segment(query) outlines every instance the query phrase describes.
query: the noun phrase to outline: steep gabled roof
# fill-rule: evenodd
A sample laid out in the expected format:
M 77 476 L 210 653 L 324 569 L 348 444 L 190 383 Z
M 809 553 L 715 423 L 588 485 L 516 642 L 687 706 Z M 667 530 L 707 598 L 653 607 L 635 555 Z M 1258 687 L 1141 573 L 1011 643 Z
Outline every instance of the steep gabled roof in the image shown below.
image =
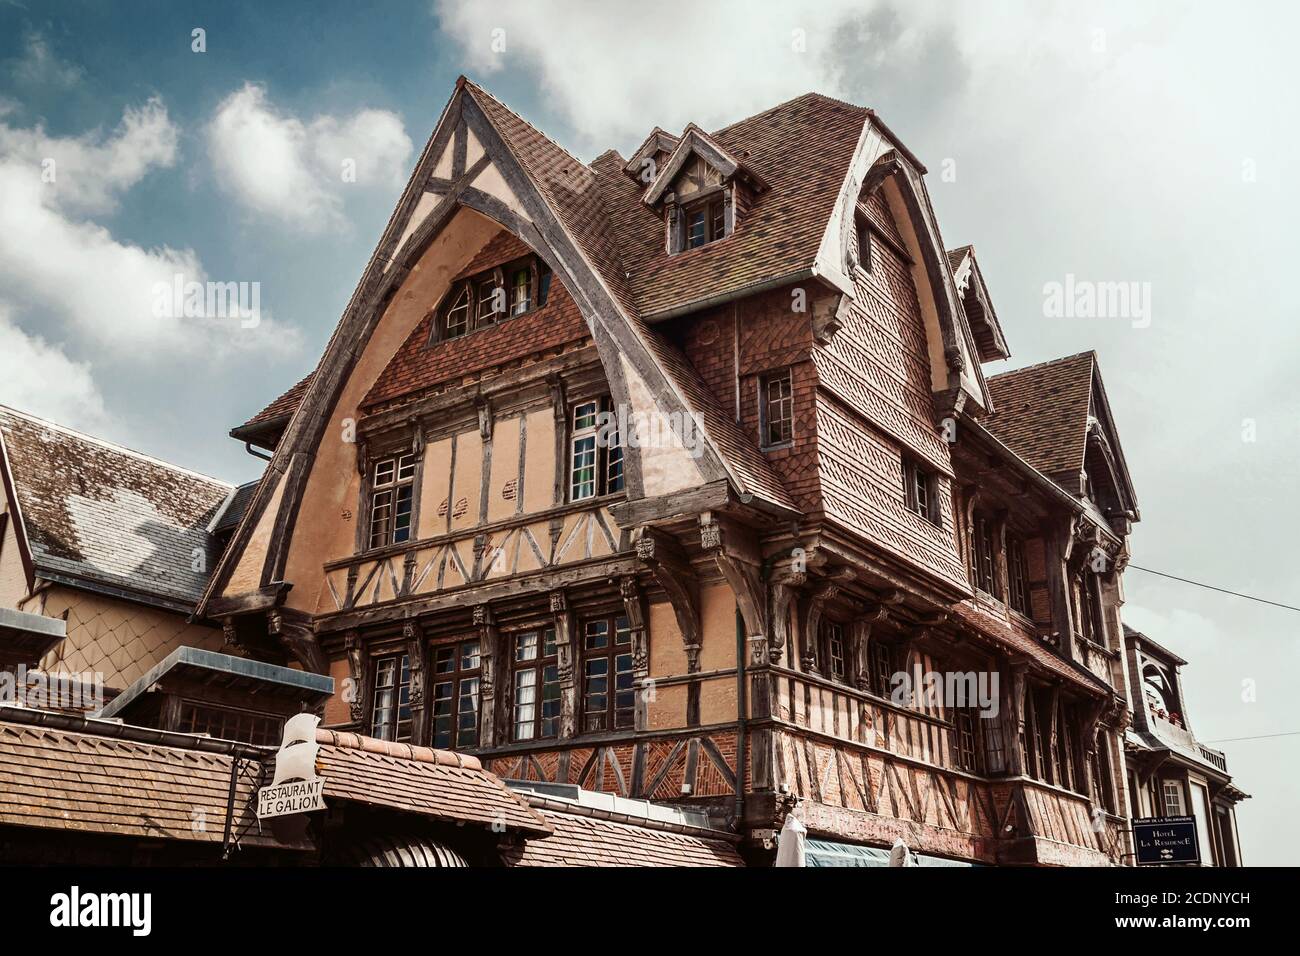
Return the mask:
M 210 563 L 208 526 L 234 486 L 0 405 L 0 440 L 36 576 L 72 582 L 93 590 L 128 592 L 147 602 L 188 610 L 198 600 L 207 582 L 206 569 Z
M 1107 476 L 1093 474 L 1094 479 L 1106 477 L 1114 484 L 1119 510 L 1130 512 L 1134 521 L 1138 518 L 1136 497 L 1105 392 L 1095 351 L 1088 351 L 990 377 L 988 381 L 998 411 L 986 421 L 987 428 L 1018 455 L 1077 498 L 1081 495 L 1079 478 L 1088 466 L 1089 456 L 1101 453 Z
M 1077 493 L 1077 475 L 1083 470 L 1096 352 L 1088 351 L 990 377 L 988 382 L 997 410 L 985 423 L 990 431 L 1039 471 Z M 1071 477 L 1076 477 L 1073 489 L 1068 485 Z

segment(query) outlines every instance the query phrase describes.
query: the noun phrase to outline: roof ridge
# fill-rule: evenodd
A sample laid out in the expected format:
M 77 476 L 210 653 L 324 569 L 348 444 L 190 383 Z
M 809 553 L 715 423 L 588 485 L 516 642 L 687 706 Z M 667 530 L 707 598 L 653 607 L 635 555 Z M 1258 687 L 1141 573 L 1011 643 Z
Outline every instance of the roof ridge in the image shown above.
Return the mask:
M 136 450 L 20 410 L 0 403 L 0 411 L 6 412 L 26 421 L 36 423 L 40 425 L 116 452 L 158 465 L 172 471 L 188 475 L 219 486 L 231 491 L 238 486 L 231 483 L 164 460 Z
M 753 121 L 787 107 L 792 104 L 801 100 L 808 100 L 817 99 L 863 112 L 864 116 L 870 112 L 870 108 L 828 96 L 816 91 L 809 91 L 798 95 L 712 131 L 710 135 L 716 137 L 732 130 L 736 127 Z
M 1064 363 L 1068 361 L 1079 359 L 1085 356 L 1091 356 L 1095 361 L 1096 357 L 1096 349 L 1089 349 L 1069 355 L 1047 360 L 996 374 L 989 377 L 989 382 L 1026 372 L 1040 369 L 1052 365 Z

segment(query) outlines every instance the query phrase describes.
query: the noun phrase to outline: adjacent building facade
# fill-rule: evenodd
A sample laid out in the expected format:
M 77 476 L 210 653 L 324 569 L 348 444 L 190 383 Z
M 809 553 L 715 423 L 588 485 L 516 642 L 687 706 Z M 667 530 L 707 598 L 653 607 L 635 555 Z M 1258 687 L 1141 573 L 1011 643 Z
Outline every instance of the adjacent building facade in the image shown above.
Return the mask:
M 675 806 L 694 828 L 754 865 L 772 862 L 775 836 L 791 812 L 822 843 L 886 848 L 901 839 L 916 853 L 973 864 L 1110 865 L 1132 862 L 1127 820 L 1173 771 L 1132 765 L 1149 725 L 1135 716 L 1148 659 L 1120 622 L 1128 537 L 1139 508 L 1093 352 L 994 376 L 984 367 L 1011 354 L 973 248 L 945 249 L 917 160 L 871 110 L 809 94 L 716 132 L 654 130 L 629 160 L 610 150 L 589 165 L 574 158 L 480 87 L 460 80 L 316 370 L 231 435 L 273 454 L 256 487 L 213 489 L 204 527 L 222 533 L 220 555 L 191 598 L 196 646 L 219 633 L 227 654 L 333 678 L 323 724 L 331 734 L 464 755 L 495 777 L 533 787 L 531 809 L 545 813 L 546 793 L 594 793 Z M 1232 808 L 1230 783 L 1184 770 L 1186 787 L 1206 781 L 1208 806 Z

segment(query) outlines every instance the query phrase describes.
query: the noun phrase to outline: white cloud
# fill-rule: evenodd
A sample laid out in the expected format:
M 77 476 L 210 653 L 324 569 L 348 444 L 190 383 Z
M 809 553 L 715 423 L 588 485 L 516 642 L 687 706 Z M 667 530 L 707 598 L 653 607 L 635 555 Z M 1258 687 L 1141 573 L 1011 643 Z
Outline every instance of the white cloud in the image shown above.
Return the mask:
M 133 186 L 153 168 L 174 166 L 177 154 L 178 133 L 161 101 L 155 97 L 140 108 L 127 108 L 118 127 L 110 137 L 97 132 L 77 137 L 51 138 L 41 124 L 29 129 L 0 125 L 0 157 L 27 165 L 38 174 L 42 204 L 64 210 L 91 214 L 112 211 L 119 194 Z
M 107 420 L 103 398 L 93 378 L 90 364 L 74 362 L 59 348 L 36 336 L 29 335 L 13 323 L 9 309 L 0 303 L 0 403 L 87 431 L 102 429 Z
M 122 193 L 139 183 L 150 171 L 176 163 L 178 132 L 160 101 L 152 100 L 140 109 L 127 109 L 119 126 L 110 137 L 96 132 L 77 137 L 51 138 L 41 126 L 26 130 L 0 122 L 0 284 L 13 304 L 46 316 L 75 335 L 80 343 L 123 357 L 228 352 L 247 347 L 294 349 L 298 340 L 294 331 L 277 328 L 264 308 L 261 326 L 243 330 L 235 320 L 155 316 L 155 289 L 161 284 L 171 285 L 176 275 L 201 283 L 208 278 L 197 255 L 191 249 L 152 248 L 121 242 L 104 226 L 84 216 L 113 210 Z
M 396 185 L 403 181 L 412 146 L 399 117 L 389 111 L 366 109 L 344 118 L 324 114 L 306 122 L 275 107 L 269 100 L 264 87 L 249 83 L 220 103 L 208 129 L 209 154 L 221 186 L 250 210 L 306 232 L 318 232 L 343 222 L 343 200 L 348 189 Z
M 60 60 L 51 50 L 47 40 L 37 32 L 26 35 L 23 55 L 11 64 L 10 73 L 17 82 L 29 86 L 41 86 L 63 89 L 71 88 L 81 81 L 83 73 L 79 67 Z

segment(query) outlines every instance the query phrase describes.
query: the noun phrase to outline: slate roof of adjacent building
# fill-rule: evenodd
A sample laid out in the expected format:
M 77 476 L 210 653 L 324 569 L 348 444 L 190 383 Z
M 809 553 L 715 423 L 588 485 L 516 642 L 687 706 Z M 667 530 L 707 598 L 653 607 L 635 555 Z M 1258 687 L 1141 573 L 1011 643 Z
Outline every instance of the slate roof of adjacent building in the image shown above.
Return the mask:
M 1095 351 L 1088 351 L 993 376 L 987 379 L 996 410 L 985 422 L 986 427 L 1013 451 L 1040 472 L 1060 482 L 1068 482 L 1084 469 L 1096 357 Z
M 122 589 L 170 605 L 193 607 L 207 583 L 207 569 L 214 564 L 207 528 L 234 486 L 0 405 L 0 436 L 36 574 L 67 580 L 93 588 Z

